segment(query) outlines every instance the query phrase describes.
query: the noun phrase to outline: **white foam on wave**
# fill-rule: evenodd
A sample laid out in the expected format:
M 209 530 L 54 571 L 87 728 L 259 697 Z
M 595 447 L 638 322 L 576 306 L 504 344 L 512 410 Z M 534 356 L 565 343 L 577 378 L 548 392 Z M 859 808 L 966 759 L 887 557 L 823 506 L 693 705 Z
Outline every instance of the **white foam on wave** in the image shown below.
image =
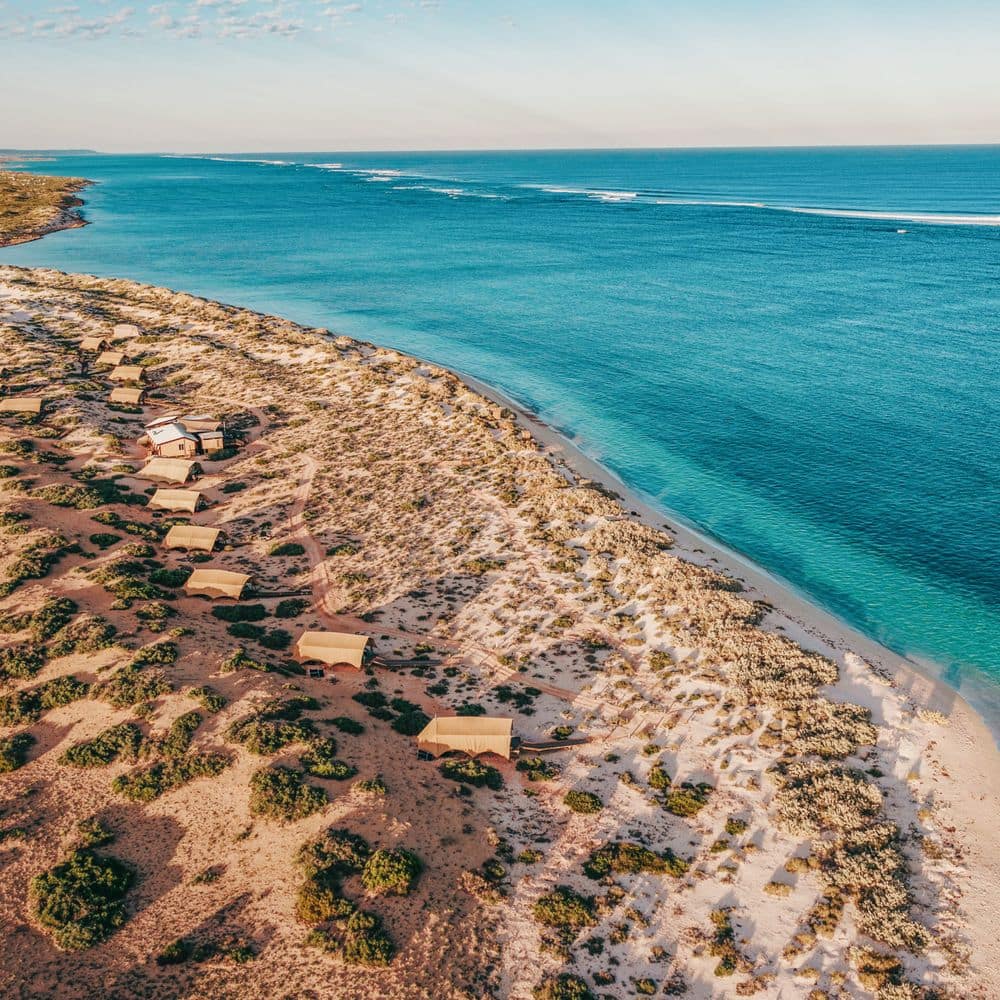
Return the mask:
M 405 191 L 422 191 L 444 195 L 453 198 L 467 197 L 494 200 L 509 200 L 506 196 L 496 193 L 475 191 L 458 187 L 439 187 L 431 185 L 415 184 L 406 184 L 404 185 L 394 185 L 392 190 Z
M 1000 226 L 1000 215 L 968 215 L 951 213 L 901 212 L 855 209 L 819 208 L 800 206 L 789 206 L 770 204 L 762 202 L 696 199 L 682 199 L 660 198 L 654 202 L 658 205 L 670 205 L 751 208 L 772 211 L 840 218 L 867 219 L 882 221 L 904 221 L 923 224 L 981 226 Z
M 596 190 L 587 192 L 587 197 L 604 202 L 619 202 L 632 201 L 638 197 L 637 192 L 615 191 L 600 191 Z
M 304 166 L 312 168 L 330 170 L 339 171 L 343 169 L 342 163 L 309 163 Z

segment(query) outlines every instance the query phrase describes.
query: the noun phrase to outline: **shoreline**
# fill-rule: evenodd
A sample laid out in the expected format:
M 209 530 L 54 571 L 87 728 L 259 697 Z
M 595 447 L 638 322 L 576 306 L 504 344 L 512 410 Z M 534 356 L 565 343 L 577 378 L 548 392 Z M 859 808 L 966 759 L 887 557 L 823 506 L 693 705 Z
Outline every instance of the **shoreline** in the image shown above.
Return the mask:
M 68 230 L 82 228 L 91 223 L 78 212 L 86 202 L 77 194 L 97 182 L 86 179 L 74 178 L 65 178 L 66 182 L 60 190 L 58 202 L 51 203 L 52 214 L 46 221 L 36 224 L 19 234 L 9 235 L 0 232 L 0 249 L 37 241 L 52 233 Z M 0 174 L 5 172 L 17 176 L 42 177 L 46 175 L 25 174 L 19 171 L 5 170 L 4 163 L 21 161 L 5 161 L 0 157 Z
M 411 355 L 418 362 L 445 368 L 475 392 L 514 412 L 517 422 L 543 445 L 546 454 L 564 454 L 564 465 L 585 480 L 591 480 L 617 496 L 623 506 L 646 525 L 671 532 L 676 541 L 670 551 L 686 561 L 718 570 L 746 585 L 745 596 L 767 602 L 773 609 L 763 627 L 773 632 L 783 618 L 804 632 L 795 639 L 814 648 L 858 653 L 876 670 L 892 678 L 900 688 L 926 708 L 950 717 L 957 713 L 969 717 L 969 721 L 988 736 L 1000 767 L 1000 718 L 994 730 L 986 715 L 949 684 L 918 663 L 885 646 L 814 602 L 808 595 L 798 593 L 792 585 L 754 563 L 750 557 L 731 548 L 684 521 L 681 514 L 658 507 L 597 460 L 587 455 L 571 438 L 497 388 L 469 374 Z

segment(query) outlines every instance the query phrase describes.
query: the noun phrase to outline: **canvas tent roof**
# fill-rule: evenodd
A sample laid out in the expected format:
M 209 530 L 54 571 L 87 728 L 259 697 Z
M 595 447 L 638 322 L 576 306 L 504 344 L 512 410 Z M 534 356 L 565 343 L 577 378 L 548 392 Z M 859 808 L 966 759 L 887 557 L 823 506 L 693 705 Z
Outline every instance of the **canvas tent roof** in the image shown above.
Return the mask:
M 95 365 L 104 365 L 119 366 L 126 356 L 124 352 L 116 351 L 110 351 L 106 350 L 101 352 L 95 360 Z
M 198 503 L 202 495 L 200 491 L 158 488 L 150 500 L 148 506 L 153 509 L 161 509 L 173 511 L 187 511 L 192 513 L 196 511 Z
M 115 367 L 108 377 L 113 380 L 118 381 L 123 381 L 138 382 L 143 380 L 144 375 L 144 371 L 143 367 L 136 365 L 120 365 Z
M 135 388 L 120 386 L 113 388 L 109 396 L 109 402 L 115 403 L 138 404 L 142 402 L 145 390 L 141 388 Z
M 136 474 L 137 478 L 180 483 L 184 483 L 190 478 L 197 463 L 191 460 L 175 459 L 157 457 L 152 459 Z
M 214 569 L 207 569 L 197 568 L 190 576 L 184 586 L 186 593 L 190 595 L 201 595 L 213 598 L 218 597 L 228 597 L 239 599 L 251 577 L 246 574 Z
M 118 324 L 113 327 L 113 335 L 114 339 L 124 339 L 138 337 L 140 334 L 139 328 L 131 324 Z
M 219 430 L 222 426 L 222 422 L 207 414 L 201 414 L 197 415 L 185 415 L 179 418 L 179 423 L 187 430 L 192 432 L 205 431 L 214 431 Z
M 485 753 L 494 753 L 509 759 L 511 754 L 512 722 L 511 718 L 454 716 L 454 717 L 434 717 L 417 736 L 418 749 L 437 757 L 450 751 L 461 751 L 473 757 Z
M 170 414 L 158 417 L 144 425 L 147 430 L 156 427 L 179 421 L 179 416 L 176 414 Z
M 220 533 L 220 529 L 190 525 L 182 525 L 178 524 L 171 527 L 163 541 L 166 548 L 180 548 L 212 550 Z
M 31 413 L 36 414 L 40 413 L 45 399 L 38 397 L 24 397 L 11 397 L 0 400 L 0 411 L 5 412 Z
M 370 641 L 369 637 L 355 634 L 331 632 L 307 631 L 298 640 L 296 649 L 300 658 L 306 660 L 317 660 L 331 666 L 339 664 L 348 664 L 358 669 L 362 667 L 364 660 L 364 653 Z
M 87 351 L 100 351 L 106 346 L 107 341 L 104 337 L 96 336 L 84 337 L 80 342 L 80 350 Z

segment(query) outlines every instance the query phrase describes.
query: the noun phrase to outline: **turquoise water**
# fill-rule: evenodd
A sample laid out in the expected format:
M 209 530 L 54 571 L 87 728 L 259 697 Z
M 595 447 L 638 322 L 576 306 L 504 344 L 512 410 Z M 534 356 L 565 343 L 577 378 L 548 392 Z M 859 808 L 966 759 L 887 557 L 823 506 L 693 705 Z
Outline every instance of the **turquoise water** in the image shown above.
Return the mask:
M 450 154 L 275 154 L 250 158 L 64 157 L 31 169 L 82 175 L 101 182 L 85 195 L 91 226 L 0 252 L 0 261 L 135 278 L 289 316 L 410 351 L 487 380 L 562 429 L 638 491 L 741 552 L 877 640 L 932 667 L 991 717 L 1000 720 L 1000 390 L 997 386 L 1000 288 L 1000 147 L 902 149 Z

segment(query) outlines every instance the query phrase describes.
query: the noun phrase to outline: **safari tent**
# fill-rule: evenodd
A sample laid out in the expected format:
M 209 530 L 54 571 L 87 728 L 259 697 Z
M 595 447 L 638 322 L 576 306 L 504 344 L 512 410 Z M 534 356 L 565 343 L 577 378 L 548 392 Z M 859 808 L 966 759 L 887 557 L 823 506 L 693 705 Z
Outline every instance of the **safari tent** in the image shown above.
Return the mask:
M 40 397 L 31 397 L 23 396 L 0 399 L 0 412 L 31 414 L 40 414 L 44 403 L 44 399 Z
M 118 324 L 113 327 L 113 339 L 127 339 L 140 336 L 140 331 L 137 326 L 130 324 Z
M 203 527 L 199 526 L 178 524 L 171 527 L 163 541 L 166 548 L 202 549 L 209 552 L 213 549 L 217 539 L 221 532 L 218 528 Z
M 80 342 L 79 346 L 81 351 L 102 351 L 106 346 L 108 341 L 104 338 L 99 336 L 84 337 Z
M 200 414 L 198 415 L 186 415 L 179 418 L 178 422 L 188 431 L 193 433 L 213 431 L 219 431 L 222 427 L 222 422 L 207 414 Z
M 198 468 L 197 463 L 189 460 L 162 458 L 152 458 L 136 475 L 137 478 L 162 481 L 174 483 L 184 483 L 188 481 Z
M 314 660 L 333 666 L 342 664 L 352 666 L 357 669 L 361 669 L 364 663 L 370 640 L 367 636 L 345 633 L 313 631 L 306 631 L 299 639 L 296 645 L 296 651 L 299 658 L 305 661 Z
M 95 360 L 94 365 L 100 365 L 119 366 L 126 357 L 125 352 L 104 350 L 98 356 Z
M 225 597 L 239 599 L 251 577 L 246 574 L 214 569 L 207 569 L 197 568 L 190 576 L 184 586 L 186 593 L 191 596 L 200 595 L 212 598 Z
M 142 403 L 144 399 L 145 390 L 142 388 L 133 388 L 120 386 L 114 388 L 109 395 L 109 402 L 114 403 L 134 405 L 138 405 Z
M 195 512 L 202 495 L 200 491 L 178 489 L 158 488 L 148 503 L 148 508 L 162 510 Z
M 132 382 L 139 382 L 143 381 L 145 372 L 143 366 L 133 365 L 119 365 L 112 370 L 108 377 L 113 381 Z
M 418 749 L 437 758 L 450 751 L 460 751 L 472 757 L 487 753 L 494 753 L 507 759 L 511 758 L 512 730 L 512 718 L 454 716 L 432 718 L 417 736 Z

